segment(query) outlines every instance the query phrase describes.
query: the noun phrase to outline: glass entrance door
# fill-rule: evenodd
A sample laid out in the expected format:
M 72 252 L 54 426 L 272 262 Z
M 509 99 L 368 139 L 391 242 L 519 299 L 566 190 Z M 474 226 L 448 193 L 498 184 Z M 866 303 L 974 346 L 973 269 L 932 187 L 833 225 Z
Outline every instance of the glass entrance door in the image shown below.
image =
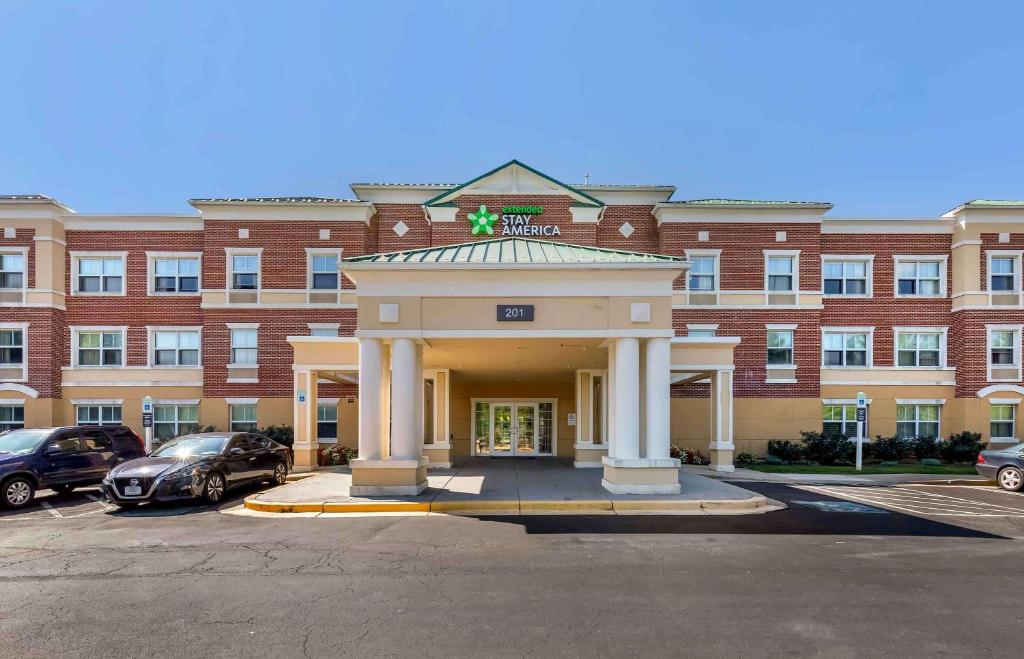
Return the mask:
M 513 418 L 514 405 L 508 404 L 497 404 L 492 406 L 491 433 L 491 454 L 496 456 L 505 455 L 514 455 L 514 431 Z
M 496 456 L 537 455 L 537 431 L 538 405 L 534 403 L 497 403 L 491 405 L 490 454 Z

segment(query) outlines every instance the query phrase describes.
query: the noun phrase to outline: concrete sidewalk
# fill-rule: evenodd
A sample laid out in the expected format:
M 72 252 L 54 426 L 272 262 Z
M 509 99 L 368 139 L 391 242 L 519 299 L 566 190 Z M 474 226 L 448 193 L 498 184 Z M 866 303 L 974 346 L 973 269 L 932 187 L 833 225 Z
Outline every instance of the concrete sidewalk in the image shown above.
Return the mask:
M 681 471 L 688 474 L 698 475 L 717 480 L 802 484 L 864 484 L 887 485 L 925 484 L 938 485 L 991 485 L 995 482 L 978 475 L 922 474 L 873 474 L 855 475 L 849 474 L 771 473 L 737 467 L 734 472 L 717 472 L 706 466 L 690 465 L 683 465 Z
M 247 497 L 244 505 L 248 510 L 278 513 L 381 513 L 516 514 L 579 514 L 654 513 L 675 514 L 750 513 L 777 510 L 783 507 L 757 493 L 681 469 L 680 482 L 683 493 L 676 495 L 619 495 L 608 492 L 601 485 L 602 469 L 576 469 L 567 462 L 556 459 L 499 459 L 473 458 L 456 467 L 428 471 L 428 490 L 416 496 L 392 497 L 355 497 L 348 495 L 352 477 L 347 467 L 318 471 L 315 476 L 287 484 Z

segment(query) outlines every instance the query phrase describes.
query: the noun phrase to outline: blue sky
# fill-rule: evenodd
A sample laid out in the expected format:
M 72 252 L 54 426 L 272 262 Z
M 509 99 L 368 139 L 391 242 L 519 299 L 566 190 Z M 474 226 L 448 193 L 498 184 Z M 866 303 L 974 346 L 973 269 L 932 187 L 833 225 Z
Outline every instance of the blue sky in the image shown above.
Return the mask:
M 190 196 L 350 195 L 349 181 L 463 181 L 514 157 L 566 182 L 633 183 L 675 184 L 678 198 L 725 197 L 832 201 L 834 216 L 933 216 L 969 198 L 1024 198 L 1024 43 L 1019 30 L 1024 11 L 1020 2 L 573 2 L 552 0 L 505 2 L 57 2 L 0 0 L 0 71 L 6 96 L 0 103 L 0 193 L 46 193 L 83 212 L 180 212 Z

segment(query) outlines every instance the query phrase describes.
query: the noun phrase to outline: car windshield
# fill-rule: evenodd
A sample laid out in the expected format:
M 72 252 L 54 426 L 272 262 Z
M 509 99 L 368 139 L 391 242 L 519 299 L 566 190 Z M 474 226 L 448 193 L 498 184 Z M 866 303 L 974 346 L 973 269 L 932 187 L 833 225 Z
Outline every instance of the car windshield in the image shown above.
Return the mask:
M 215 455 L 220 453 L 228 440 L 228 437 L 218 436 L 203 437 L 199 436 L 184 436 L 167 442 L 151 454 L 157 457 L 183 457 Z
M 0 435 L 0 453 L 10 453 L 20 455 L 31 453 L 37 449 L 45 438 L 51 433 L 46 430 L 34 430 L 18 429 Z

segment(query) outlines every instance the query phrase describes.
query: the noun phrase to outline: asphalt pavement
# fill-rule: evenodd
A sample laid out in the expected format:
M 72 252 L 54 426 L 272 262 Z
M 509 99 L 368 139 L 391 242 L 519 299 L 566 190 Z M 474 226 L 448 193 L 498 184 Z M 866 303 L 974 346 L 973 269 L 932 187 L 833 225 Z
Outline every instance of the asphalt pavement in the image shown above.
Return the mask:
M 1024 615 L 1019 586 L 1024 553 L 1024 497 L 988 488 L 935 486 L 893 487 L 741 483 L 788 505 L 787 510 L 756 515 L 416 516 L 250 516 L 231 514 L 249 490 L 238 493 L 220 507 L 164 506 L 116 513 L 84 492 L 64 498 L 47 496 L 32 510 L 0 513 L 0 657 L 203 657 L 472 656 L 882 656 L 1019 656 Z

